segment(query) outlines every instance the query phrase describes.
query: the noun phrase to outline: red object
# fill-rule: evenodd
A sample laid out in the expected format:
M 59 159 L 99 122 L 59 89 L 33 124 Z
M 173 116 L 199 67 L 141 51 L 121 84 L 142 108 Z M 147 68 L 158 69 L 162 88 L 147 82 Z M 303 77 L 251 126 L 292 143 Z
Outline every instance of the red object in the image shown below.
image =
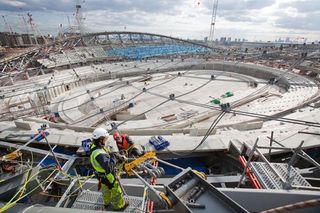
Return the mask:
M 98 187 L 98 191 L 100 191 L 102 184 L 101 186 L 101 182 L 99 178 Z
M 246 174 L 248 177 L 250 182 L 253 186 L 254 188 L 258 189 L 262 189 L 262 187 L 260 183 L 256 177 L 252 172 L 250 168 L 246 168 Z M 239 160 L 241 164 L 245 169 L 247 162 L 244 156 L 239 156 Z
M 115 140 L 120 139 L 121 136 L 119 132 L 114 132 L 113 135 L 113 137 Z
M 62 169 L 60 165 L 56 165 L 57 170 L 62 171 Z
M 3 172 L 10 173 L 11 172 L 15 172 L 15 168 L 13 164 L 7 163 L 5 163 L 1 165 Z
M 57 118 L 53 115 L 46 115 L 48 116 L 44 116 L 43 119 L 48 120 L 51 122 L 56 123 L 58 122 Z
M 147 203 L 147 211 L 150 213 L 152 213 L 153 212 L 154 202 L 149 200 Z M 150 185 L 156 185 L 157 179 L 154 177 L 152 177 L 150 181 Z M 158 166 L 158 162 L 156 161 L 155 161 L 153 163 L 153 167 L 154 165 L 157 169 Z
M 122 136 L 119 132 L 115 132 L 113 135 L 113 137 L 116 141 L 117 145 L 120 150 L 127 150 L 130 146 L 130 145 L 126 138 L 127 138 L 127 135 L 126 134 L 122 134 Z

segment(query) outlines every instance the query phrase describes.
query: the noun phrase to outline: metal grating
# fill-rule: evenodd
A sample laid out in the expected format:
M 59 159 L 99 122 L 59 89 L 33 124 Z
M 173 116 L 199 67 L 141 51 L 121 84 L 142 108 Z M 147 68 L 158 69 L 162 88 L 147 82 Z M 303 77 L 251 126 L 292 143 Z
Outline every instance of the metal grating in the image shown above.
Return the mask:
M 259 180 L 263 187 L 267 189 L 283 189 L 283 184 L 278 176 L 272 171 L 267 163 L 261 162 L 250 162 L 250 167 Z M 306 186 L 310 187 L 311 186 L 291 165 L 290 177 L 292 180 L 291 185 L 294 186 Z M 287 179 L 288 169 L 288 164 L 282 163 L 270 163 L 285 180 Z
M 80 209 L 93 210 L 104 210 L 104 205 L 101 192 L 92 191 L 88 190 L 84 190 L 77 198 L 75 202 L 73 204 L 72 208 Z M 141 212 L 143 208 L 142 206 L 143 200 L 143 198 L 141 197 L 129 196 L 125 195 L 125 200 L 129 202 L 129 206 L 126 208 L 124 212 Z

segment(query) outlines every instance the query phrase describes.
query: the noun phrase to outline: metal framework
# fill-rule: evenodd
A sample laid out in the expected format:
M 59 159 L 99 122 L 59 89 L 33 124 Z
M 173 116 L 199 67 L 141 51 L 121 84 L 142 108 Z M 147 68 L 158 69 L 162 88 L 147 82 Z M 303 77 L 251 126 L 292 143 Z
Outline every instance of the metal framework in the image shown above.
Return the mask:
M 211 44 L 212 45 L 214 37 L 214 31 L 215 27 L 216 19 L 218 4 L 218 0 L 213 0 L 213 4 L 212 15 L 210 26 L 210 31 L 208 40 Z
M 6 75 L 7 72 L 14 74 L 14 72 L 22 73 L 26 68 L 31 67 L 36 60 L 42 58 L 49 56 L 49 54 L 65 50 L 65 51 L 74 49 L 74 47 L 83 46 L 100 46 L 107 51 L 108 49 L 125 48 L 139 46 L 149 46 L 151 45 L 156 46 L 169 45 L 184 46 L 193 49 L 207 49 L 214 52 L 219 52 L 220 49 L 211 47 L 205 44 L 198 43 L 191 41 L 158 34 L 137 32 L 131 32 L 121 31 L 117 32 L 113 31 L 114 32 L 107 32 L 91 33 L 80 35 L 76 35 L 56 40 L 46 44 L 30 48 L 19 54 L 0 60 L 0 69 L 2 74 Z M 41 66 L 39 72 L 40 72 L 42 67 Z
M 315 161 L 305 157 L 306 153 L 302 150 L 302 146 L 304 142 L 303 140 L 298 147 L 294 149 L 285 147 L 284 146 L 278 147 L 271 147 L 258 146 L 258 137 L 250 152 L 248 160 L 245 166 L 239 182 L 238 187 L 241 185 L 245 175 L 248 169 L 252 169 L 255 174 L 265 188 L 282 189 L 299 189 L 316 190 L 320 190 L 320 187 L 313 187 L 292 167 L 296 161 L 298 156 L 302 156 L 309 162 L 319 168 L 320 165 Z M 293 155 L 290 160 L 287 164 L 279 163 L 270 163 L 268 160 L 259 149 L 266 149 L 285 150 L 289 150 L 293 152 Z M 263 163 L 259 162 L 252 162 L 253 157 L 255 152 L 258 153 L 258 158 L 262 159 Z

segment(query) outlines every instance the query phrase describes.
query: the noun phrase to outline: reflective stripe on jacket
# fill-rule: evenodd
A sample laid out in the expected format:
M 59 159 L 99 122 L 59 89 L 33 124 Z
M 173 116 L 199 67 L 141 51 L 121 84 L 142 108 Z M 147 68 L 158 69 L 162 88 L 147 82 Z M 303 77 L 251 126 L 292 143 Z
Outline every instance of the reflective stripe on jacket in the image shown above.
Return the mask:
M 97 173 L 104 174 L 104 175 L 108 180 L 111 183 L 113 183 L 115 179 L 114 175 L 111 172 L 107 174 L 107 172 L 100 164 L 96 159 L 97 156 L 101 154 L 106 155 L 110 158 L 110 156 L 108 152 L 109 151 L 104 148 L 98 148 L 93 144 L 91 147 L 90 161 L 94 169 Z

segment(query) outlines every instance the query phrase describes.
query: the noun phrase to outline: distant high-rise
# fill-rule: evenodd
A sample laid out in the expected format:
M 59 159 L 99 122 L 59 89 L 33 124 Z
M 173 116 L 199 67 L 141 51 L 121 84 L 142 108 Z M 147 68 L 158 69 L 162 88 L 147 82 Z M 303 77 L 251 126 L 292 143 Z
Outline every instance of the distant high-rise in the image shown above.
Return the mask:
M 286 43 L 290 43 L 290 37 L 286 37 L 285 41 Z
M 226 37 L 221 37 L 220 39 L 220 43 L 226 43 Z

